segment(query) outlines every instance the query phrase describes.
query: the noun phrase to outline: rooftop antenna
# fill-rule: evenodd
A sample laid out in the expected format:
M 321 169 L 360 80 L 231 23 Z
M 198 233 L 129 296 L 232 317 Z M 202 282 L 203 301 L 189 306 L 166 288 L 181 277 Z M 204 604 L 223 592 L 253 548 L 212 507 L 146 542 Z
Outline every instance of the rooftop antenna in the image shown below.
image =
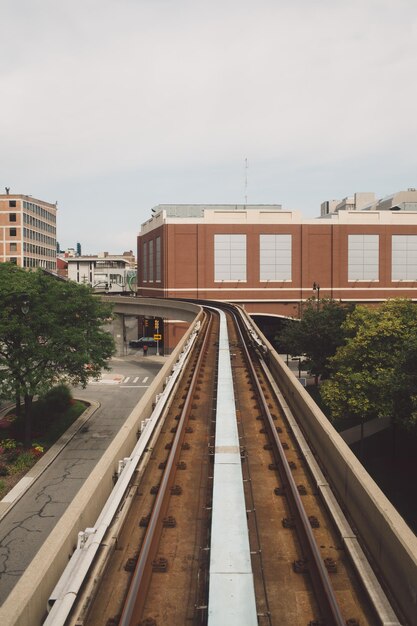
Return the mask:
M 245 201 L 245 205 L 247 205 L 247 196 L 248 178 L 248 160 L 249 159 L 245 158 L 245 179 L 244 183 L 245 195 L 244 197 Z

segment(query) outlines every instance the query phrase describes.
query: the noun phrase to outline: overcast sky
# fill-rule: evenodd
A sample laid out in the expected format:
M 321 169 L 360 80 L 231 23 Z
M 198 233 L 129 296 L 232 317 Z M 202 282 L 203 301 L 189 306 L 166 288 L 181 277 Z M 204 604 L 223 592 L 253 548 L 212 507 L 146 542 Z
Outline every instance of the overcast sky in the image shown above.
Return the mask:
M 136 237 L 152 206 L 162 203 L 244 203 L 245 193 L 245 157 L 248 161 L 248 203 L 279 203 L 290 209 L 298 209 L 307 217 L 318 217 L 322 200 L 344 197 L 358 191 L 375 191 L 378 197 L 417 185 L 417 1 L 409 0 L 0 0 L 0 194 L 8 185 L 13 193 L 24 193 L 51 202 L 58 201 L 58 240 L 64 249 L 80 242 L 84 253 L 136 251 Z

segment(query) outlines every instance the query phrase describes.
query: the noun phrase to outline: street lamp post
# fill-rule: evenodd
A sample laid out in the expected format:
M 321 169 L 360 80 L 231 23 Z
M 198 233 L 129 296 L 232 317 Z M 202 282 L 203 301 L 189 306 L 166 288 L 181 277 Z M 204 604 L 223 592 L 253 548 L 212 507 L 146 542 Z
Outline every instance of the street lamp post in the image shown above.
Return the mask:
M 319 311 L 320 303 L 320 286 L 318 283 L 314 282 L 312 287 L 313 289 L 313 291 L 317 291 L 317 311 Z

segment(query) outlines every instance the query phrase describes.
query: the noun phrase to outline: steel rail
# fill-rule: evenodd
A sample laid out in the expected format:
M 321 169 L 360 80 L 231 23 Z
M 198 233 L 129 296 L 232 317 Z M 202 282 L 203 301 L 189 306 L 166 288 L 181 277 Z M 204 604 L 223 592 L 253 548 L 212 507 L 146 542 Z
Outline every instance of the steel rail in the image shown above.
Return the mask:
M 247 360 L 251 378 L 261 401 L 261 409 L 265 418 L 270 437 L 275 445 L 273 451 L 277 465 L 281 470 L 281 477 L 284 483 L 286 495 L 294 516 L 298 521 L 296 529 L 304 554 L 308 560 L 309 572 L 316 594 L 316 598 L 324 620 L 333 626 L 346 626 L 346 622 L 342 616 L 330 578 L 313 534 L 309 520 L 305 510 L 282 445 L 275 427 L 274 422 L 266 401 L 244 338 L 239 317 L 231 307 L 226 307 L 234 317 L 241 341 Z
M 214 313 L 210 313 L 202 345 L 193 374 L 183 408 L 181 412 L 171 450 L 169 454 L 165 469 L 151 514 L 147 529 L 125 601 L 119 622 L 119 626 L 130 626 L 134 617 L 141 616 L 144 607 L 152 573 L 152 560 L 156 557 L 163 526 L 163 519 L 168 508 L 170 494 L 169 490 L 175 480 L 175 471 L 185 434 L 185 428 L 190 411 L 194 393 L 203 360 L 206 352 L 214 317 Z

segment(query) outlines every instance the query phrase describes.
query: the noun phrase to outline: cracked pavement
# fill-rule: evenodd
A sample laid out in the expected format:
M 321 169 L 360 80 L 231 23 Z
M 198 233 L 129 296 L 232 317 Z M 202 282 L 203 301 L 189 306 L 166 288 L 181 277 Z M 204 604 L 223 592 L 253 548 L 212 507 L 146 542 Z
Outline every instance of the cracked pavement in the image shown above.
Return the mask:
M 143 395 L 161 367 L 163 362 L 144 361 L 127 357 L 112 362 L 113 373 L 120 373 L 124 376 L 147 377 L 147 385 L 124 387 L 120 385 L 89 385 L 85 390 L 77 389 L 74 393 L 74 397 L 98 400 L 101 405 L 86 424 L 87 428 L 80 429 L 69 443 L 3 519 L 0 523 L 0 604 L 2 604 L 80 488 L 134 407 Z

